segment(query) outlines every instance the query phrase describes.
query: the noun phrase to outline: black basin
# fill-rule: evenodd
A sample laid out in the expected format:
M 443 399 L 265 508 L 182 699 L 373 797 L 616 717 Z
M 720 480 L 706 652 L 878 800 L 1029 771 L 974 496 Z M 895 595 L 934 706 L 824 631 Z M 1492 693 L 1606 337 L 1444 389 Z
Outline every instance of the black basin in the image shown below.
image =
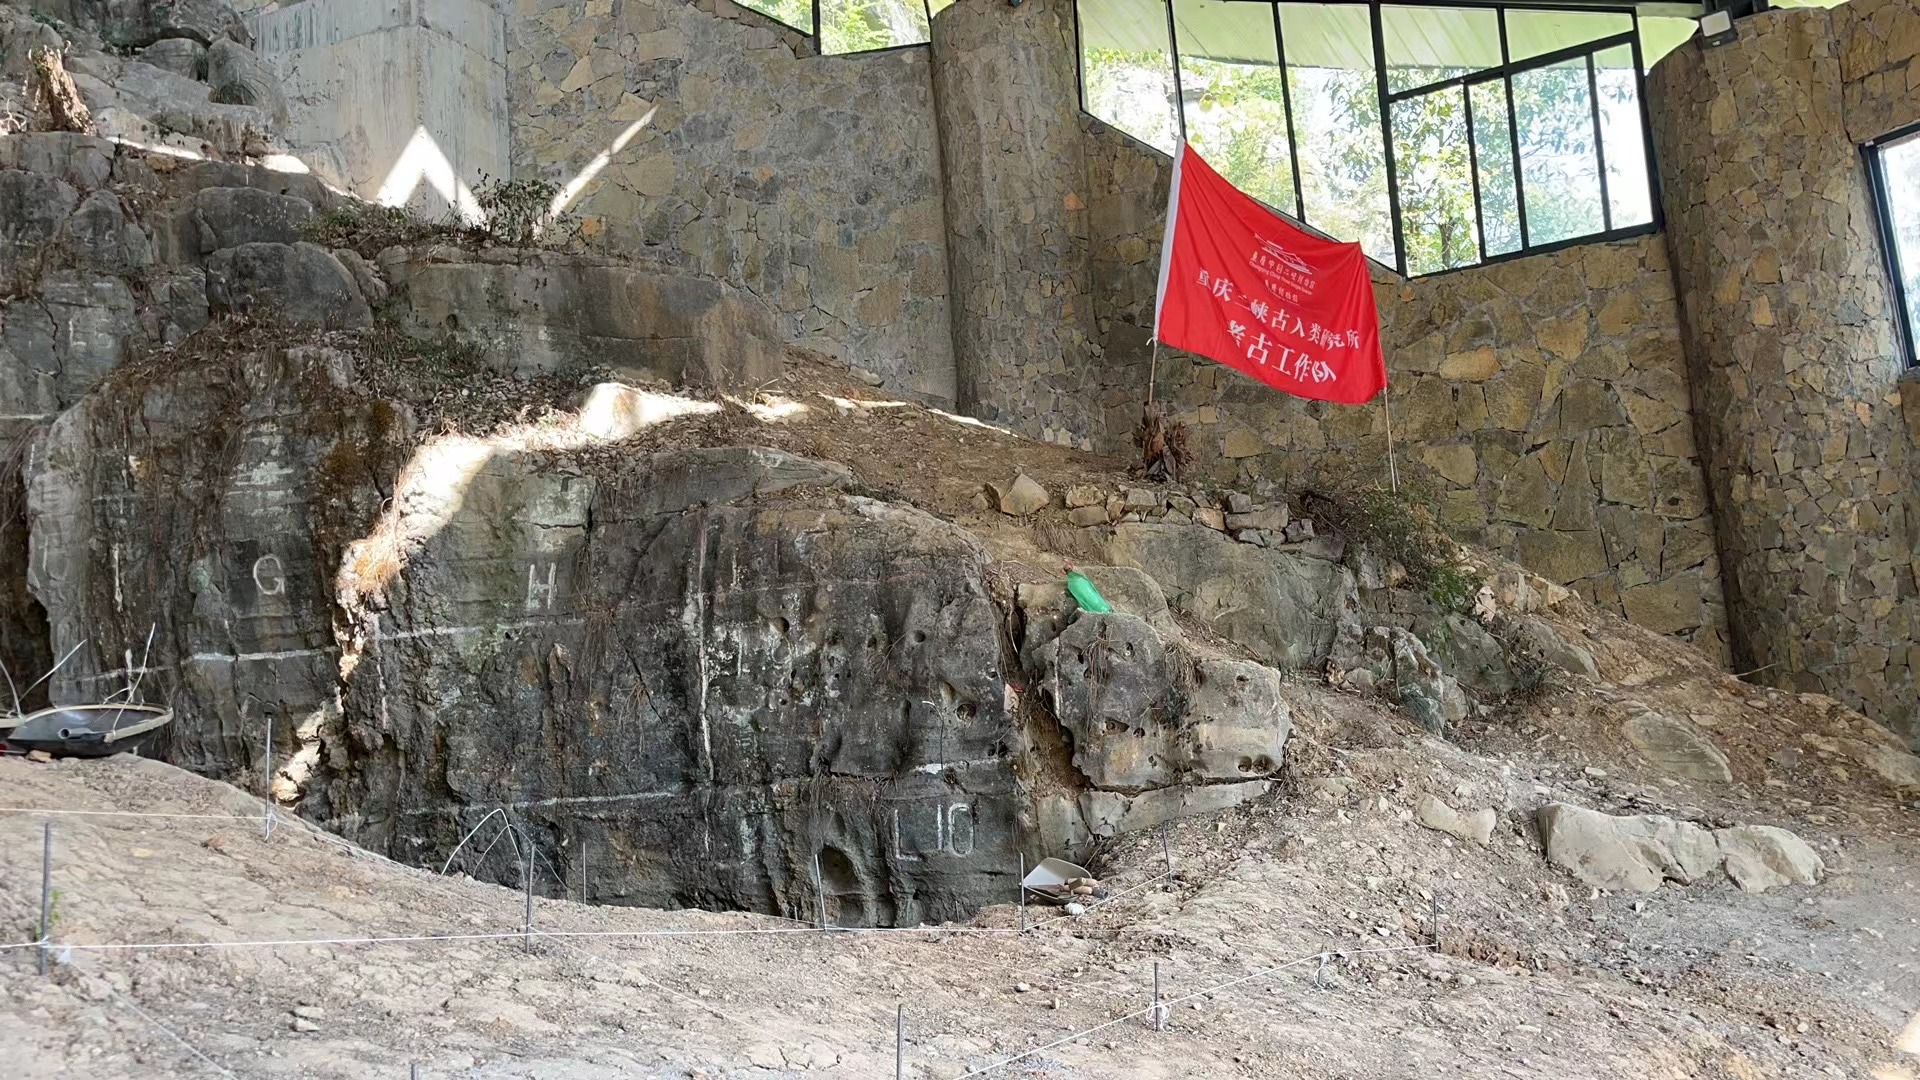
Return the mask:
M 143 739 L 172 720 L 172 710 L 158 706 L 131 704 L 60 705 L 21 716 L 0 717 L 0 738 L 12 749 L 26 751 L 40 750 L 60 757 L 101 757 L 132 750 Z

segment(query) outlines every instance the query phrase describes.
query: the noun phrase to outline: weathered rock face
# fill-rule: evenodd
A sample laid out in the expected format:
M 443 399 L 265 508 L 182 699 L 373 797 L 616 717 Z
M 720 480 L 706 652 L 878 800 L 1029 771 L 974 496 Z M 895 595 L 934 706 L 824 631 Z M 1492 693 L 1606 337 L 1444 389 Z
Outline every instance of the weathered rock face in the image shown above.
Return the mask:
M 1158 579 L 1173 595 L 1176 608 L 1251 651 L 1266 663 L 1286 671 L 1320 666 L 1338 647 L 1350 652 L 1359 640 L 1358 594 L 1352 571 L 1337 561 L 1338 546 L 1307 545 L 1296 550 L 1276 551 L 1234 541 L 1204 526 L 1142 523 L 1116 526 L 1105 548 L 1109 561 L 1137 568 Z
M 780 373 L 784 348 L 768 307 L 752 295 L 712 280 L 556 253 L 502 249 L 472 253 L 446 246 L 414 252 L 395 251 L 382 258 L 381 269 L 405 303 L 400 322 L 410 331 L 424 336 L 448 332 L 478 347 L 504 369 L 529 372 L 592 366 L 684 384 L 718 387 L 760 384 Z
M 1238 782 L 1270 776 L 1279 766 L 1289 725 L 1288 708 L 1280 697 L 1278 673 L 1259 664 L 1191 656 L 1164 639 L 1143 620 L 1126 614 L 1083 614 L 1040 650 L 1041 668 L 1036 688 L 1050 700 L 1056 716 L 1074 741 L 1074 763 L 1095 788 L 1128 793 L 1186 783 Z
M 293 325 L 339 329 L 364 328 L 372 324 L 372 311 L 351 274 L 330 252 L 308 242 L 289 243 L 247 243 L 215 252 L 207 261 L 207 295 L 213 310 L 252 314 Z
M 144 693 L 171 698 L 179 712 L 170 755 L 189 766 L 244 778 L 273 716 L 278 789 L 349 835 L 411 861 L 443 860 L 487 808 L 503 807 L 530 830 L 555 873 L 594 900 L 811 913 L 817 855 L 829 917 L 853 925 L 956 917 L 1004 896 L 1019 837 L 997 609 L 985 590 L 985 556 L 967 534 L 910 508 L 828 493 L 781 502 L 779 491 L 843 487 L 843 468 L 742 447 L 639 455 L 616 466 L 466 437 L 398 461 L 408 425 L 403 409 L 359 392 L 343 356 L 303 348 L 281 358 L 206 365 L 139 387 L 95 395 L 55 423 L 31 480 L 33 593 L 51 612 L 55 648 L 90 640 L 53 686 L 57 700 L 87 699 L 126 682 L 127 652 L 157 623 Z M 397 474 L 386 516 L 377 516 L 383 477 Z

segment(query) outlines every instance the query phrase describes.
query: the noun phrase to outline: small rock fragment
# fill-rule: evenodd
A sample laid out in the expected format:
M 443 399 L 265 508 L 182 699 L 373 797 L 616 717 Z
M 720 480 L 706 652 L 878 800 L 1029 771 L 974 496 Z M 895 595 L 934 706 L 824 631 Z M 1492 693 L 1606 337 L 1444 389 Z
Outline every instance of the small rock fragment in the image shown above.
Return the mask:
M 1001 512 L 1013 516 L 1026 516 L 1044 508 L 1050 503 L 1050 496 L 1044 487 L 1022 472 L 1011 484 L 1002 489 L 996 489 L 998 496 L 998 505 Z
M 1429 793 L 1422 798 L 1416 809 L 1416 818 L 1424 826 L 1450 835 L 1462 841 L 1485 845 L 1489 843 L 1492 830 L 1497 822 L 1497 813 L 1491 807 L 1463 814 Z

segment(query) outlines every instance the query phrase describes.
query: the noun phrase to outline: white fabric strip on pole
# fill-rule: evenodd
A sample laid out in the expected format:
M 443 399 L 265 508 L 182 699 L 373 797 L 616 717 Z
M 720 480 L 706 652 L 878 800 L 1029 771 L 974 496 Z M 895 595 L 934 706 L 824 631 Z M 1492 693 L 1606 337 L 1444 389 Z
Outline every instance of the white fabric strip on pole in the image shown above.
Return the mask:
M 1148 404 L 1153 403 L 1157 370 L 1158 329 L 1168 284 L 1175 237 L 1182 171 L 1183 147 L 1175 154 L 1166 213 L 1152 333 L 1152 347 L 1150 353 Z

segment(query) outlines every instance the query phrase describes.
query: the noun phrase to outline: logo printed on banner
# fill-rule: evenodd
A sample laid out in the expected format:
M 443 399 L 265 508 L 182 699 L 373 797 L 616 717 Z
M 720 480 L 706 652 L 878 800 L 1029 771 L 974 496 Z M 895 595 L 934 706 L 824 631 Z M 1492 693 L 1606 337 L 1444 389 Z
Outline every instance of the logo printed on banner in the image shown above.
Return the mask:
M 1328 241 L 1302 231 L 1226 182 L 1187 145 L 1176 160 L 1156 313 L 1155 338 L 1169 346 L 1208 357 L 1291 394 L 1355 405 L 1372 399 L 1387 383 L 1372 282 L 1360 245 Z

